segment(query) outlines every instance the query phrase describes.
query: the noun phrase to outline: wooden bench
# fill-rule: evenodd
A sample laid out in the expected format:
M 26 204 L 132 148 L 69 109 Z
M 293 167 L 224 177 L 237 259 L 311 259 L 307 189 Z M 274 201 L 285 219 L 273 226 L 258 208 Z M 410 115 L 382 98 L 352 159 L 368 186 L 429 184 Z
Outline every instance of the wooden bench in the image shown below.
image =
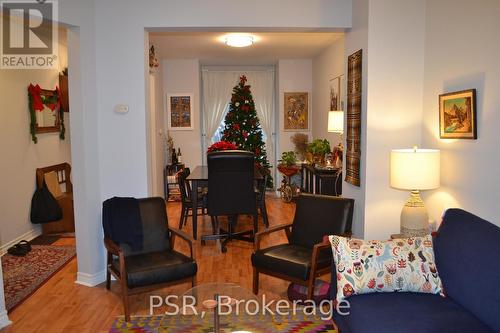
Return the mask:
M 36 178 L 38 187 L 42 186 L 45 175 L 51 172 L 55 172 L 57 176 L 57 181 L 62 193 L 55 197 L 61 208 L 63 213 L 63 217 L 61 220 L 42 224 L 42 234 L 69 233 L 74 233 L 75 229 L 74 222 L 73 195 L 73 188 L 70 177 L 71 167 L 67 162 L 55 165 L 36 169 Z

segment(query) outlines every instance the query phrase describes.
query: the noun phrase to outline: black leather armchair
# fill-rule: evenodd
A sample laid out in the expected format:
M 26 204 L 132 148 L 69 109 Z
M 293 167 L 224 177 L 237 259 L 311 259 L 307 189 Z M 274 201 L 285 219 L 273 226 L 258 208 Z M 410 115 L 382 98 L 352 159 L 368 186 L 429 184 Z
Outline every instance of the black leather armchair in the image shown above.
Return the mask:
M 330 273 L 333 258 L 329 242 L 323 242 L 324 236 L 333 234 L 350 236 L 351 234 L 354 200 L 330 196 L 303 194 L 298 197 L 295 215 L 293 223 L 275 226 L 256 234 L 253 253 L 251 257 L 253 268 L 253 292 L 257 295 L 259 287 L 259 273 L 273 276 L 307 286 L 308 290 L 307 298 L 311 300 L 314 290 L 314 282 L 316 277 Z M 262 237 L 269 234 L 283 229 L 287 233 L 288 243 L 261 249 L 260 244 Z
M 112 274 L 121 284 L 123 302 L 126 321 L 130 321 L 128 295 L 142 292 L 174 284 L 190 281 L 194 288 L 196 281 L 197 265 L 194 259 L 193 246 L 194 240 L 186 233 L 169 227 L 166 211 L 165 201 L 161 198 L 139 199 L 139 205 L 143 236 L 143 245 L 141 251 L 133 251 L 128 244 L 117 244 L 105 236 L 104 241 L 107 252 L 107 266 L 106 287 L 109 291 Z M 190 249 L 190 257 L 173 250 L 174 240 L 176 236 L 187 242 Z

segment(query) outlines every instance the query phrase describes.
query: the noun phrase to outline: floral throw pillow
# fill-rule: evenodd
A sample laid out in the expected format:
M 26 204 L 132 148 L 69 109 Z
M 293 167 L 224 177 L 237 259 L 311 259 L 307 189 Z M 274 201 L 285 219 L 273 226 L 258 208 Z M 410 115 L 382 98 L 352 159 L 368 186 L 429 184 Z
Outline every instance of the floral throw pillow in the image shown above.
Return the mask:
M 381 241 L 366 241 L 338 236 L 329 236 L 336 268 L 337 278 L 337 303 L 351 295 L 378 292 L 410 292 L 443 294 L 443 287 L 436 268 L 433 248 L 432 237 L 430 235 L 423 237 L 418 237 Z

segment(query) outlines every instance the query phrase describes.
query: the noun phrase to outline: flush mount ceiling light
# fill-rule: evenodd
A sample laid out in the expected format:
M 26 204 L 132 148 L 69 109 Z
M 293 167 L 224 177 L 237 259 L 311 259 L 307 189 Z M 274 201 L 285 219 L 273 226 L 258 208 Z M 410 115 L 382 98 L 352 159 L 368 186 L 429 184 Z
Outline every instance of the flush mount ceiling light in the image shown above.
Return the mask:
M 250 35 L 228 35 L 224 37 L 224 41 L 226 45 L 233 47 L 246 47 L 252 45 L 254 42 L 254 37 Z

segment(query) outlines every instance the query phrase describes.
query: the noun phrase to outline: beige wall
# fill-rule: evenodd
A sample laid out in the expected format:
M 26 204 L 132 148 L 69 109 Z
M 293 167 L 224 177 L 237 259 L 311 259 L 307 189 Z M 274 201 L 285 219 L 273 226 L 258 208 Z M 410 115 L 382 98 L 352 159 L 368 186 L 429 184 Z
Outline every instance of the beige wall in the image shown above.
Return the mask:
M 498 203 L 498 186 L 500 182 L 498 167 L 500 160 L 500 147 L 498 143 L 498 127 L 500 123 L 500 68 L 498 61 L 500 46 L 498 42 L 500 2 L 484 0 L 476 1 L 438 0 L 440 1 L 427 1 L 426 18 L 425 68 L 422 141 L 425 146 L 441 149 L 441 188 L 424 193 L 424 199 L 432 219 L 439 220 L 444 209 L 452 207 L 461 207 L 500 226 L 500 209 Z M 439 94 L 472 88 L 477 89 L 477 116 L 478 140 L 447 140 L 439 138 L 438 101 Z M 443 17 L 462 17 L 466 13 L 467 19 L 460 24 L 443 24 Z
M 313 59 L 313 94 L 312 99 L 313 103 L 312 124 L 312 134 L 314 138 L 325 138 L 329 140 L 332 148 L 340 142 L 340 134 L 327 132 L 328 114 L 330 107 L 330 80 L 344 74 L 345 56 L 345 40 L 342 36 Z M 343 91 L 346 87 L 344 84 Z
M 31 224 L 29 217 L 31 198 L 35 189 L 35 169 L 63 162 L 71 163 L 70 150 L 70 126 L 69 113 L 65 113 L 66 139 L 60 141 L 58 133 L 37 134 L 38 143 L 34 145 L 29 132 L 30 119 L 28 109 L 27 87 L 30 83 L 37 84 L 46 89 L 54 89 L 58 83 L 58 70 L 0 70 L 0 89 L 2 98 L 0 98 L 0 147 L 2 182 L 2 191 L 0 191 L 0 246 L 5 246 L 18 237 L 33 235 L 40 231 L 39 226 Z M 65 42 L 59 45 L 60 59 L 67 59 Z M 67 65 L 63 63 L 62 67 Z

